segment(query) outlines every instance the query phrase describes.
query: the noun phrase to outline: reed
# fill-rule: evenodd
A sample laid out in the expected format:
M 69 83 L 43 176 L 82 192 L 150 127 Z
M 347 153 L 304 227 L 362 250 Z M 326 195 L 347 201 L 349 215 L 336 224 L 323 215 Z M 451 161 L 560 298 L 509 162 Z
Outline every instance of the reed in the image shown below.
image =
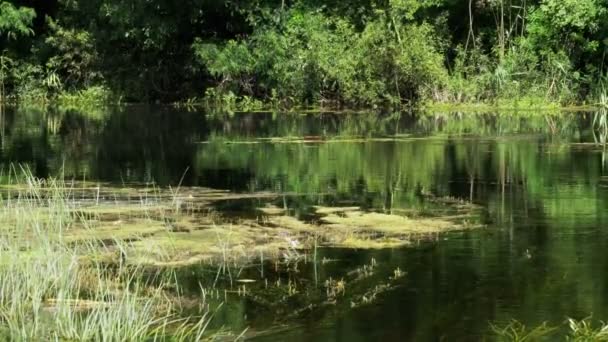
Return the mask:
M 557 336 L 557 340 L 561 340 L 577 342 L 591 342 L 608 341 L 608 324 L 602 322 L 595 324 L 590 317 L 580 320 L 576 320 L 569 317 L 562 326 L 549 326 L 546 322 L 536 327 L 530 328 L 518 321 L 514 320 L 504 326 L 490 325 L 497 338 L 497 341 L 514 342 L 554 340 Z
M 74 196 L 70 196 L 70 187 L 62 180 L 39 180 L 26 170 L 21 170 L 22 174 L 17 177 L 27 185 L 16 190 L 2 190 L 0 201 L 0 337 L 16 340 L 88 340 L 111 341 L 134 340 L 158 340 L 189 341 L 203 338 L 210 319 L 209 307 L 204 305 L 198 317 L 183 317 L 180 307 L 179 288 L 173 277 L 160 273 L 151 277 L 144 267 L 121 262 L 124 251 L 129 249 L 128 242 L 115 239 L 111 247 L 94 239 L 73 242 L 65 239 L 66 234 L 77 226 L 89 227 L 88 216 L 79 214 Z M 109 263 L 107 255 L 114 253 L 119 257 Z

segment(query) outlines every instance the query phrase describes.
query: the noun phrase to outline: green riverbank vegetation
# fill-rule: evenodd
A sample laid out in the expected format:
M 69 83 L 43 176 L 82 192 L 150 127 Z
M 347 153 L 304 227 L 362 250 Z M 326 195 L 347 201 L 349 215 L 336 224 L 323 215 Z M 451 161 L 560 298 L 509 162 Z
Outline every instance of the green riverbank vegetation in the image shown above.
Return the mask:
M 210 1 L 192 0 L 177 3 L 163 0 L 126 2 L 115 0 L 75 1 L 57 0 L 36 4 L 13 0 L 0 3 L 0 102 L 40 102 L 57 101 L 61 103 L 146 102 L 175 102 L 245 110 L 304 107 L 360 108 L 397 107 L 414 104 L 534 108 L 599 104 L 605 93 L 608 3 L 598 0 L 485 0 L 477 1 L 431 0 L 359 0 L 337 1 L 302 0 Z
M 117 235 L 105 241 L 93 238 L 77 241 L 68 239 L 69 232 L 77 228 L 88 230 L 93 221 L 78 210 L 69 185 L 60 181 L 35 179 L 28 174 L 26 183 L 17 190 L 3 186 L 0 213 L 0 242 L 0 335 L 3 339 L 18 340 L 158 340 L 168 339 L 182 341 L 198 340 L 204 335 L 210 316 L 209 309 L 203 302 L 198 316 L 182 316 L 178 286 L 167 273 L 154 275 L 137 265 L 128 265 L 117 258 L 106 257 L 128 247 L 128 242 Z

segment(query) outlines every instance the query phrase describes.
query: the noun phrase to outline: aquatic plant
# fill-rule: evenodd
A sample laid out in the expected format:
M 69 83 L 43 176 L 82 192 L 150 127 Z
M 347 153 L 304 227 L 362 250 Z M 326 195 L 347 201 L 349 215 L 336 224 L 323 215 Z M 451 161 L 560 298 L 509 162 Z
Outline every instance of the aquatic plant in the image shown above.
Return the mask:
M 550 327 L 546 321 L 540 325 L 533 328 L 529 328 L 517 320 L 513 320 L 504 326 L 500 326 L 491 324 L 491 328 L 500 341 L 511 342 L 519 342 L 545 340 L 561 331 L 567 331 L 567 334 L 561 334 L 561 339 L 576 342 L 593 342 L 608 341 L 608 325 L 602 322 L 598 325 L 594 324 L 591 318 L 587 318 L 579 320 L 568 318 L 564 324 L 566 329 L 562 329 L 558 326 Z
M 601 322 L 599 327 L 594 324 L 590 318 L 579 320 L 569 318 L 567 322 L 570 332 L 567 340 L 578 342 L 592 342 L 608 341 L 608 324 Z
M 168 277 L 160 274 L 151 278 L 143 268 L 137 265 L 128 265 L 123 262 L 124 250 L 128 250 L 128 243 L 119 239 L 114 239 L 111 247 L 101 240 L 91 239 L 73 242 L 66 238 L 79 224 L 86 228 L 89 224 L 87 216 L 78 212 L 69 186 L 61 180 L 41 180 L 35 178 L 25 169 L 24 176 L 26 188 L 4 189 L 0 201 L 0 306 L 0 336 L 23 340 L 140 340 L 161 338 L 165 336 L 184 341 L 202 338 L 209 321 L 209 312 L 206 308 L 199 318 L 182 317 L 179 307 L 179 292 L 168 291 L 178 286 Z M 107 255 L 116 255 L 109 259 Z
M 536 341 L 545 338 L 555 332 L 556 328 L 548 326 L 548 324 L 544 323 L 534 328 L 529 328 L 514 319 L 505 326 L 501 327 L 492 324 L 491 328 L 497 336 L 499 341 L 512 342 L 525 342 Z

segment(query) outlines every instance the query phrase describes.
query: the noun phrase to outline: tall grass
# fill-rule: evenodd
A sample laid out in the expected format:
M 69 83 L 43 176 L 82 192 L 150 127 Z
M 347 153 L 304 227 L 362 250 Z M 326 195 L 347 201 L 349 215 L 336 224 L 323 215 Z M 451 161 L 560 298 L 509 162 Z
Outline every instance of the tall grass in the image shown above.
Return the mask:
M 510 322 L 505 326 L 501 326 L 491 325 L 491 328 L 494 332 L 498 341 L 513 342 L 542 341 L 554 340 L 580 342 L 592 342 L 608 341 L 608 324 L 602 322 L 598 325 L 593 323 L 590 317 L 582 320 L 577 320 L 569 318 L 565 322 L 563 327 L 553 327 L 545 323 L 533 328 L 526 327 L 523 323 L 514 320 Z
M 34 178 L 29 172 L 23 171 L 27 186 L 18 190 L 3 190 L 0 200 L 0 338 L 9 338 L 13 340 L 89 340 L 112 341 L 139 340 L 197 340 L 203 338 L 209 319 L 208 309 L 196 318 L 180 318 L 179 293 L 168 291 L 179 287 L 168 277 L 159 276 L 153 281 L 149 280 L 142 267 L 125 265 L 119 260 L 113 264 L 103 261 L 111 250 L 98 241 L 66 242 L 63 235 L 72 229 L 89 225 L 84 216 L 78 214 L 76 201 L 69 196 L 68 186 L 61 180 L 41 180 Z M 116 240 L 114 249 L 121 250 L 128 247 L 124 242 Z

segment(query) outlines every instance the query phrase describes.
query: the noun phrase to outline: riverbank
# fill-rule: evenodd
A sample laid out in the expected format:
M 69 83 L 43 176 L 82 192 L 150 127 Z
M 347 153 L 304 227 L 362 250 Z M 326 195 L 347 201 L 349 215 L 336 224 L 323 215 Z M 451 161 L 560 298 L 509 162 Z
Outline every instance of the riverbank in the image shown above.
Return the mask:
M 324 101 L 312 106 L 282 101 L 275 99 L 266 100 L 248 96 L 239 96 L 229 92 L 225 94 L 212 93 L 206 96 L 189 98 L 184 100 L 165 104 L 178 108 L 191 109 L 202 108 L 211 113 L 259 112 L 296 113 L 333 112 L 350 113 L 370 113 L 407 112 L 417 110 L 435 112 L 467 112 L 471 113 L 488 112 L 536 112 L 543 113 L 550 111 L 570 112 L 577 111 L 592 111 L 605 108 L 606 104 L 602 96 L 596 101 L 586 101 L 562 103 L 542 97 L 533 96 L 519 97 L 510 99 L 498 98 L 490 98 L 482 101 L 472 102 L 421 100 L 390 105 L 358 106 L 348 106 L 335 101 Z M 18 106 L 23 105 L 41 107 L 56 107 L 77 110 L 99 111 L 99 108 L 126 105 L 142 105 L 142 103 L 131 103 L 123 101 L 123 98 L 116 95 L 108 88 L 103 86 L 94 86 L 82 90 L 69 92 L 63 91 L 53 95 L 42 93 L 25 94 L 18 98 L 6 98 L 0 105 L 7 105 Z

